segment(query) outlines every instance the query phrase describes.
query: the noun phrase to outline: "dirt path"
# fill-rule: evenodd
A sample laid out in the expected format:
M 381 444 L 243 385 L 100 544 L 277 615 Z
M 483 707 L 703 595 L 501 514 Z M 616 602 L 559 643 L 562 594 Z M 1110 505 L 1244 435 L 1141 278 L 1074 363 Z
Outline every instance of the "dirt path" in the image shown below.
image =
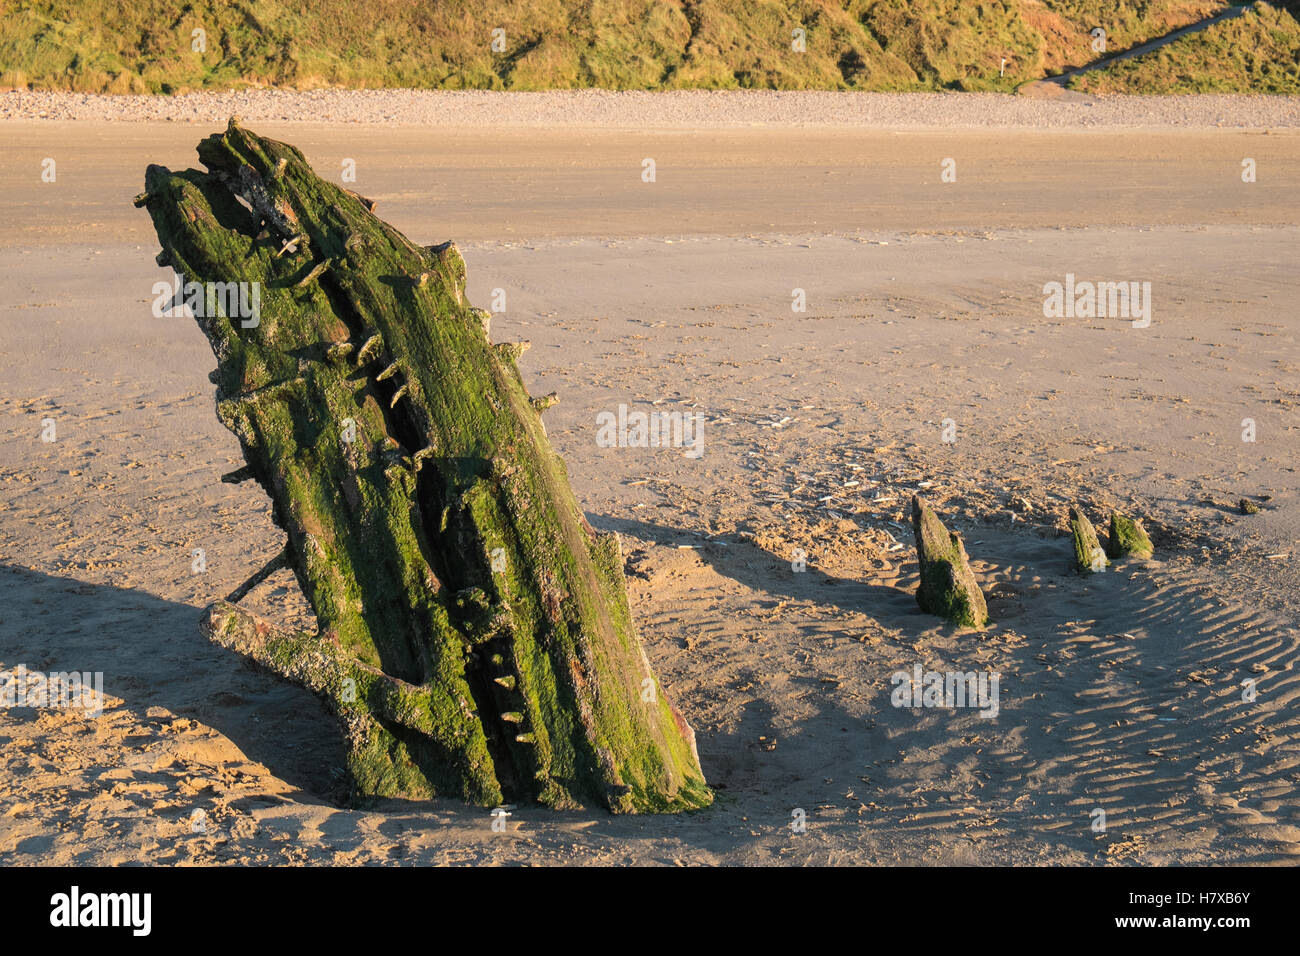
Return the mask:
M 1188 35 L 1202 31 L 1222 21 L 1243 15 L 1254 5 L 1250 3 L 1231 7 L 1195 23 L 1182 27 L 1154 40 L 1114 55 L 1104 56 L 1081 67 L 1075 68 L 1053 77 L 1049 77 L 1024 84 L 1017 89 L 1018 94 L 1041 99 L 1060 99 L 1076 102 L 1095 102 L 1095 98 L 1081 92 L 1069 90 L 1068 85 L 1071 79 L 1083 73 L 1098 69 L 1103 69 L 1114 63 L 1146 54 Z

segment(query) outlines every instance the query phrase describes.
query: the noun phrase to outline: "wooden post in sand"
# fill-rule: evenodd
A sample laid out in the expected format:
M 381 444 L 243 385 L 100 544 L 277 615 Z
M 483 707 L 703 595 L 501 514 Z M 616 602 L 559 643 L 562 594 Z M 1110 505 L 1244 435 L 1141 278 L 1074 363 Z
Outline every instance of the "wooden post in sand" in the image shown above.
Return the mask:
M 1088 518 L 1079 508 L 1072 506 L 1069 511 L 1069 520 L 1074 551 L 1073 569 L 1080 574 L 1102 573 L 1111 563 L 1101 545 L 1094 527 Z
M 923 611 L 942 617 L 958 627 L 983 628 L 989 620 L 986 602 L 972 571 L 960 535 L 947 530 L 932 508 L 915 495 L 911 499 L 913 529 L 920 571 L 920 582 L 917 593 L 918 604 Z
M 1112 512 L 1110 521 L 1106 551 L 1108 557 L 1116 560 L 1128 557 L 1149 558 L 1153 556 L 1154 550 L 1150 539 L 1140 521 L 1129 518 L 1118 512 Z
M 544 401 L 530 400 L 515 364 L 519 344 L 491 345 L 481 315 L 464 299 L 465 265 L 454 244 L 420 248 L 371 213 L 371 202 L 317 177 L 296 148 L 253 135 L 232 119 L 226 132 L 203 139 L 197 151 L 208 172 L 149 167 L 139 205 L 147 206 L 163 249 L 158 259 L 204 289 L 208 306 L 197 319 L 215 351 L 218 416 L 238 437 L 248 465 L 226 478 L 255 480 L 267 491 L 288 541 L 276 562 L 292 567 L 319 621 L 318 635 L 288 634 L 226 602 L 210 607 L 205 632 L 323 695 L 343 718 L 350 744 L 349 768 L 357 797 L 454 795 L 480 805 L 529 800 L 559 808 L 599 803 L 616 812 L 678 811 L 710 804 L 690 728 L 658 686 L 631 622 L 617 535 L 596 533 L 586 522 L 539 421 Z

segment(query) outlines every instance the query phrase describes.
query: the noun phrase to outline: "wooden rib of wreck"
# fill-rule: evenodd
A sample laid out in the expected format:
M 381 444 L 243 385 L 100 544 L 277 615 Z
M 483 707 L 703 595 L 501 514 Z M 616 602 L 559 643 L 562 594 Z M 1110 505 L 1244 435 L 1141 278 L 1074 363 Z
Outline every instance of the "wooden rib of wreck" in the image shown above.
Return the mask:
M 1102 573 L 1111 563 L 1101 545 L 1093 525 L 1084 512 L 1079 507 L 1071 506 L 1069 510 L 1069 522 L 1074 550 L 1073 569 L 1080 574 Z
M 690 727 L 660 689 L 631 622 L 617 535 L 595 533 L 578 507 L 563 465 L 546 440 L 539 413 L 552 399 L 530 400 L 515 364 L 521 344 L 490 344 L 482 317 L 465 299 L 465 263 L 452 243 L 421 248 L 372 214 L 371 202 L 317 177 L 296 148 L 254 135 L 233 119 L 225 132 L 203 139 L 197 150 L 207 172 L 150 166 L 138 205 L 147 206 L 163 248 L 158 261 L 197 283 L 257 283 L 261 313 L 251 319 L 208 308 L 198 320 L 216 355 L 217 415 L 240 441 L 247 464 L 226 480 L 256 480 L 272 498 L 274 519 L 287 533 L 286 549 L 271 564 L 291 566 L 319 621 L 318 634 L 288 633 L 224 601 L 209 608 L 204 628 L 209 637 L 322 694 L 348 729 L 350 771 L 356 797 L 453 795 L 480 806 L 529 800 L 559 808 L 599 803 L 616 812 L 667 812 L 710 804 Z
M 989 616 L 986 601 L 969 565 L 969 559 L 960 535 L 947 529 L 932 508 L 914 494 L 911 500 L 913 530 L 918 559 L 920 578 L 917 593 L 918 604 L 923 611 L 939 616 L 957 626 L 971 628 L 983 628 L 989 623 Z

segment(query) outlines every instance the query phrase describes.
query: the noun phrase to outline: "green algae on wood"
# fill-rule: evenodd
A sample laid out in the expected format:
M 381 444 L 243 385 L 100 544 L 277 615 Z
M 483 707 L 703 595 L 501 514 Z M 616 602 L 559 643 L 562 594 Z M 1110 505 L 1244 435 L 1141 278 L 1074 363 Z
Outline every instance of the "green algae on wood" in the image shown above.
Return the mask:
M 1149 537 L 1139 521 L 1127 517 L 1117 512 L 1112 512 L 1110 522 L 1106 550 L 1107 556 L 1114 560 L 1127 557 L 1146 558 L 1152 557 L 1154 550 Z
M 1110 563 L 1100 543 L 1094 527 L 1088 518 L 1077 508 L 1072 506 L 1069 511 L 1069 518 L 1074 550 L 1073 568 L 1077 573 L 1087 574 L 1105 571 Z
M 956 626 L 979 628 L 988 624 L 988 612 L 984 597 L 969 566 L 967 555 L 959 535 L 946 529 L 934 511 L 916 496 L 912 497 L 912 519 L 921 577 L 917 593 L 918 604 L 923 611 L 942 617 Z
M 210 641 L 253 660 L 272 671 L 310 689 L 325 700 L 342 721 L 349 750 L 347 765 L 356 786 L 365 792 L 428 798 L 440 793 L 456 793 L 467 802 L 488 805 L 500 803 L 504 796 L 483 767 L 458 767 L 447 761 L 421 760 L 420 741 L 433 735 L 435 715 L 443 703 L 431 688 L 411 685 L 349 655 L 329 641 L 305 633 L 292 633 L 249 614 L 227 600 L 210 605 L 200 623 L 200 630 Z M 484 761 L 487 755 L 480 751 L 476 758 Z
M 225 603 L 209 610 L 207 633 L 322 695 L 341 716 L 351 745 L 349 768 L 356 797 L 450 795 L 481 805 L 533 800 L 556 808 L 600 804 L 615 812 L 674 812 L 710 804 L 691 729 L 655 679 L 631 621 L 617 536 L 596 534 L 584 518 L 540 421 L 552 398 L 531 400 L 514 362 L 524 346 L 492 346 L 481 314 L 465 300 L 465 263 L 453 244 L 419 247 L 371 213 L 372 202 L 317 177 L 296 148 L 251 134 L 233 119 L 225 132 L 203 139 L 197 150 L 207 172 L 149 166 L 139 203 L 148 209 L 163 249 L 160 259 L 190 282 L 259 284 L 260 314 L 254 323 L 219 309 L 197 318 L 216 355 L 217 413 L 239 440 L 248 465 L 227 477 L 259 482 L 273 501 L 273 516 L 288 538 L 285 555 L 318 619 L 317 635 L 287 635 Z

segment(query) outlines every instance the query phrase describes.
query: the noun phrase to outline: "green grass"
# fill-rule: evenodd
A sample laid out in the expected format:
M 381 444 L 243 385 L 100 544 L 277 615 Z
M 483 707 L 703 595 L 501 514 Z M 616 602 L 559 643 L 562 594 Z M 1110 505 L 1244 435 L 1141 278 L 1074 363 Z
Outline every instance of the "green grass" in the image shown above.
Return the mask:
M 1240 16 L 1179 39 L 1156 51 L 1072 78 L 1070 88 L 1090 93 L 1175 94 L 1245 92 L 1300 95 L 1300 23 L 1293 12 L 1262 3 Z
M 179 5 L 147 0 L 123 4 L 118 0 L 0 0 L 0 86 L 119 93 L 175 93 L 198 89 L 376 87 L 533 90 L 590 87 L 621 89 L 1011 90 L 1022 82 L 1093 60 L 1088 31 L 1103 25 L 1112 52 L 1133 46 L 1223 7 L 1218 0 L 791 0 L 593 0 L 582 3 L 534 0 L 528 3 L 499 1 L 321 0 L 306 6 L 277 1 L 194 0 Z M 806 30 L 806 52 L 792 50 L 792 31 Z M 492 30 L 505 30 L 505 51 L 491 50 Z M 206 31 L 206 51 L 190 49 L 195 29 Z M 998 76 L 1002 58 L 1007 60 L 1006 77 Z

